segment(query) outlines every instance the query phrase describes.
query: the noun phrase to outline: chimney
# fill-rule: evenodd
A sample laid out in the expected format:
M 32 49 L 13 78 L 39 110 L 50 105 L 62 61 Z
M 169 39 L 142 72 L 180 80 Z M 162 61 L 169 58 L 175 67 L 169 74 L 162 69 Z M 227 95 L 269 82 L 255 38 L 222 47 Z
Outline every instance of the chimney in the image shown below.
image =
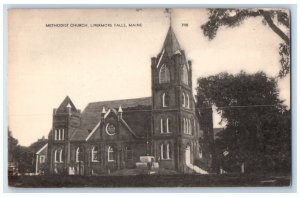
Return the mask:
M 123 111 L 121 106 L 119 106 L 118 113 L 118 120 L 120 121 L 122 119 L 122 115 Z

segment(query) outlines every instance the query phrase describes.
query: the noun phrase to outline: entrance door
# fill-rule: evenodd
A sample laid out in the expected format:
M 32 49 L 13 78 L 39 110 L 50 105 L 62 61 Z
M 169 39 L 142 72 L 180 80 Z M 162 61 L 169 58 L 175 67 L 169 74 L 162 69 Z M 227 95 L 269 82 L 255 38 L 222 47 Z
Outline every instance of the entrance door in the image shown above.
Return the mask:
M 191 150 L 190 145 L 187 145 L 186 148 L 185 154 L 186 164 L 190 164 L 191 162 L 191 157 L 190 159 L 191 154 Z
M 76 164 L 75 173 L 77 175 L 84 175 L 84 163 L 81 161 Z

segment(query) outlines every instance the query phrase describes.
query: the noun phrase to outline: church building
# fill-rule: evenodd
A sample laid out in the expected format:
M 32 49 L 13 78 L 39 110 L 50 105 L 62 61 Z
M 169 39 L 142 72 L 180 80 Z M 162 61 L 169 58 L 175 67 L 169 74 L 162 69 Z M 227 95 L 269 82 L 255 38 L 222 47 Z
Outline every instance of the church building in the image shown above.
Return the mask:
M 152 97 L 97 102 L 89 103 L 83 111 L 78 109 L 67 95 L 59 107 L 53 110 L 53 119 L 52 128 L 48 137 L 48 142 L 39 153 L 44 153 L 43 157 L 47 157 L 43 161 L 47 163 L 49 174 L 90 175 L 96 175 L 112 173 L 119 170 L 136 168 L 136 163 L 140 161 L 141 156 L 153 156 L 158 163 L 160 168 L 185 173 L 206 173 L 211 157 L 205 153 L 199 139 L 203 139 L 205 132 L 199 124 L 200 112 L 196 109 L 192 86 L 192 62 L 186 59 L 185 52 L 181 48 L 171 26 L 167 33 L 162 49 L 156 57 L 151 58 Z M 37 159 L 37 169 L 39 165 L 40 159 Z

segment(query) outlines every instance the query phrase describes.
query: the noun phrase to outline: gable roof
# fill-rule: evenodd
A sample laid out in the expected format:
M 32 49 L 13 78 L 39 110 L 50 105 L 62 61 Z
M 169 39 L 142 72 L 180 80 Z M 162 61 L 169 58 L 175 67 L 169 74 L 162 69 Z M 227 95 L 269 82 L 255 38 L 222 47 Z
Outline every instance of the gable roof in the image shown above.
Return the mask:
M 48 143 L 46 144 L 40 149 L 36 152 L 36 154 L 40 154 L 48 145 Z
M 148 121 L 151 119 L 152 97 L 145 97 L 143 98 L 129 99 L 98 102 L 89 103 L 82 113 L 81 116 L 81 124 L 79 128 L 74 128 L 71 138 L 72 141 L 77 141 L 86 140 L 87 138 L 99 123 L 101 119 L 101 114 L 103 107 L 107 110 L 112 109 L 112 111 L 116 111 L 121 105 L 123 112 L 123 119 L 131 131 L 132 132 L 138 136 L 136 137 L 141 137 L 146 135 L 146 130 L 151 128 L 151 121 Z
M 181 49 L 179 43 L 171 26 L 170 27 L 167 33 L 163 46 L 163 50 L 165 50 L 166 54 L 170 57 L 177 53 L 180 53 Z
M 100 133 L 98 132 L 96 132 L 99 127 L 101 123 L 101 119 L 98 123 L 90 133 L 85 140 L 86 141 L 88 141 L 93 135 L 93 139 L 100 139 Z M 141 137 L 136 135 L 136 134 L 132 129 L 121 116 L 120 122 L 121 120 L 122 125 L 136 138 L 141 138 Z M 109 109 L 107 113 L 105 114 L 104 118 L 105 118 L 111 113 L 113 113 L 116 117 L 118 114 L 117 110 L 113 109 Z
M 33 151 L 35 153 L 39 151 L 44 146 L 48 143 L 48 140 L 46 139 L 39 139 L 39 140 L 33 143 L 29 146 L 29 149 Z
M 113 108 L 117 109 L 121 106 L 124 110 L 124 108 L 128 108 L 140 106 L 151 106 L 152 104 L 152 97 L 145 97 L 141 98 L 128 99 L 120 100 L 105 101 L 97 102 L 93 102 L 88 104 L 84 111 L 85 112 L 96 112 L 101 111 L 104 106 L 107 110 L 109 108 Z
M 91 136 L 93 135 L 100 125 L 101 123 L 101 118 L 100 120 L 97 124 L 89 134 L 85 140 L 88 141 Z M 104 116 L 105 119 L 109 114 L 111 111 L 110 109 L 109 109 Z
M 124 109 L 123 107 L 123 119 L 136 135 L 140 137 L 145 137 L 147 136 L 147 132 L 150 132 L 151 130 L 151 125 L 152 107 L 150 106 L 144 106 L 142 107 L 130 108 Z
M 70 107 L 72 111 L 77 111 L 76 107 L 75 106 L 69 97 L 70 96 L 66 96 L 62 103 L 61 103 L 57 109 L 57 112 L 64 112 L 66 108 Z

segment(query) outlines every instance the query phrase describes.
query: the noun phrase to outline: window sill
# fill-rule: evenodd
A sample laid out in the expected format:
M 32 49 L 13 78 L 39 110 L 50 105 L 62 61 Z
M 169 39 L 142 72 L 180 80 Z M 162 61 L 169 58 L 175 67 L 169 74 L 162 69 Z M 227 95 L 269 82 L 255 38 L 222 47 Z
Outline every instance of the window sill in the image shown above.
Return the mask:
M 170 158 L 168 159 L 161 159 L 161 161 L 170 161 L 174 159 Z
M 93 163 L 99 163 L 101 161 L 96 160 L 92 160 Z
M 108 162 L 115 162 L 115 160 L 108 160 Z

